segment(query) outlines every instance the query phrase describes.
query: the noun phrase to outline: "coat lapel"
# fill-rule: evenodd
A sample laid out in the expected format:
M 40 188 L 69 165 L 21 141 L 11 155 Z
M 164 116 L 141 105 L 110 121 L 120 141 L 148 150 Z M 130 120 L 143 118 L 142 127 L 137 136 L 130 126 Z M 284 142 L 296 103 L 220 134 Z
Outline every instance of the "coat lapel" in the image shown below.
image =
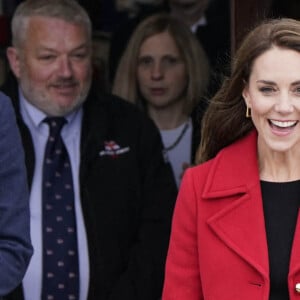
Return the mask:
M 300 279 L 300 215 L 298 211 L 298 218 L 294 236 L 293 244 L 292 248 L 291 253 L 290 265 L 289 276 L 295 276 L 297 275 L 299 279 L 298 280 Z
M 219 209 L 206 221 L 214 233 L 230 248 L 258 271 L 264 277 L 268 279 L 269 275 L 268 254 L 261 193 L 257 161 L 257 152 L 256 145 L 257 137 L 255 132 L 252 133 L 240 141 L 225 149 L 216 157 L 208 177 L 207 183 L 204 190 L 203 197 L 208 200 L 213 201 L 218 201 L 218 205 Z

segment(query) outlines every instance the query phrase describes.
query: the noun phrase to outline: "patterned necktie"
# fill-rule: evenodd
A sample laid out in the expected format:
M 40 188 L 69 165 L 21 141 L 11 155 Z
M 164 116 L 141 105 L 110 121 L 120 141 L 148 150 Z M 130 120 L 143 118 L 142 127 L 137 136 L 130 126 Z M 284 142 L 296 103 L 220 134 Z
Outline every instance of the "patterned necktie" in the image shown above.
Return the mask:
M 74 197 L 71 166 L 67 151 L 60 134 L 62 128 L 66 121 L 63 117 L 51 117 L 44 120 L 49 126 L 49 135 L 45 150 L 44 164 L 43 169 L 43 207 L 42 211 L 43 215 L 42 219 L 43 229 L 43 271 L 42 294 L 42 300 L 74 300 L 78 299 L 79 291 L 79 272 L 77 247 L 76 224 L 74 202 Z

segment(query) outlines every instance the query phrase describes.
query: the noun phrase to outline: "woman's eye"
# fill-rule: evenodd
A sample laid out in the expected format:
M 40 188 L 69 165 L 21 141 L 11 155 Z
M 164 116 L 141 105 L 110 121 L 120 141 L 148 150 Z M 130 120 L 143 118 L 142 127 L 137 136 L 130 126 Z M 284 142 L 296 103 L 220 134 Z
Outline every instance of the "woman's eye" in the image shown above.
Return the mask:
M 272 87 L 267 86 L 265 87 L 260 87 L 259 90 L 261 92 L 264 94 L 269 94 L 275 91 L 276 90 Z
M 169 57 L 165 57 L 163 60 L 163 65 L 167 67 L 169 66 L 173 66 L 177 64 L 179 61 L 180 60 L 176 57 L 168 56 Z
M 300 86 L 298 87 L 295 88 L 295 93 L 300 96 Z
M 143 57 L 139 59 L 138 64 L 141 66 L 147 66 L 151 64 L 152 62 L 152 58 L 150 57 Z
M 165 60 L 166 62 L 170 64 L 174 64 L 178 62 L 178 59 L 174 57 L 167 57 Z

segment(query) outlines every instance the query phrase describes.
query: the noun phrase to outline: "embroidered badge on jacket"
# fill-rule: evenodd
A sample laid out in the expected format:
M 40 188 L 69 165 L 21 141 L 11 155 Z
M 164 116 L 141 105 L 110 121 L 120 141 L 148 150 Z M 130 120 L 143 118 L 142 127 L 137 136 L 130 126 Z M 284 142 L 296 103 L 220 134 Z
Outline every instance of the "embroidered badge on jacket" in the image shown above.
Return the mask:
M 116 158 L 118 155 L 123 154 L 130 151 L 130 147 L 125 147 L 121 148 L 115 141 L 105 141 L 104 144 L 104 150 L 103 150 L 99 152 L 99 156 L 106 156 L 104 155 L 110 156 L 114 158 Z

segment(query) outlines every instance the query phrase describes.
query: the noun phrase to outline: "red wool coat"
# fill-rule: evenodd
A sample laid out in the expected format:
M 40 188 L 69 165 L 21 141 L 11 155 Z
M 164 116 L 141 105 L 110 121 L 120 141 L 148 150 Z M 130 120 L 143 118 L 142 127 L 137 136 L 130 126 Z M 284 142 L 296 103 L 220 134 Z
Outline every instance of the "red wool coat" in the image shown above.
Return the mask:
M 257 137 L 256 132 L 252 132 L 246 137 L 224 149 L 213 159 L 203 164 L 187 170 L 184 176 L 179 193 L 174 214 L 172 231 L 166 267 L 166 274 L 163 295 L 163 300 L 268 300 L 270 287 L 268 253 L 261 192 L 257 160 Z M 299 215 L 291 254 L 289 274 L 287 280 L 291 300 L 300 299 L 300 220 Z

